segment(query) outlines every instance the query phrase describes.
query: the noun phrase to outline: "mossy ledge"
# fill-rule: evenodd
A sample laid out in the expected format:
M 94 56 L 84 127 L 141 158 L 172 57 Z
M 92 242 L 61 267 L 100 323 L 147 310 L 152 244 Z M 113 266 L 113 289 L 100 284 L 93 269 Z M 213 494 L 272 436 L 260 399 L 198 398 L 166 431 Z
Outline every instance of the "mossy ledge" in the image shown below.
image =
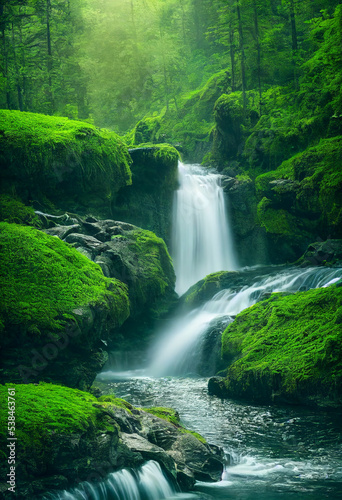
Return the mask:
M 169 243 L 171 232 L 171 222 L 172 204 L 174 192 L 178 185 L 177 170 L 178 161 L 180 157 L 178 151 L 173 147 L 167 144 L 161 144 L 143 143 L 136 147 L 128 149 L 132 159 L 132 185 L 124 187 L 120 190 L 116 199 L 112 206 L 112 215 L 119 220 L 123 220 L 152 231 Z
M 342 287 L 335 285 L 325 288 L 315 289 L 286 296 L 280 293 L 274 294 L 268 299 L 258 303 L 239 314 L 233 323 L 225 329 L 222 339 L 222 356 L 228 365 L 227 376 L 223 379 L 213 379 L 210 384 L 210 391 L 223 397 L 240 398 L 258 402 L 282 402 L 326 406 L 342 406 L 342 400 Z
M 279 254 L 280 247 L 288 247 L 287 255 L 293 260 L 299 257 L 309 243 L 319 236 L 321 240 L 342 238 L 342 174 L 341 168 L 342 136 L 321 140 L 317 145 L 306 150 L 285 161 L 276 170 L 258 176 L 255 181 L 257 197 L 259 201 L 257 213 L 259 224 L 265 228 L 270 242 Z
M 3 352 L 3 369 L 0 380 L 25 381 L 33 381 L 37 378 L 49 381 L 53 380 L 70 386 L 83 388 L 91 384 L 96 373 L 103 365 L 106 359 L 99 345 L 100 340 L 107 340 L 112 331 L 119 327 L 129 316 L 129 301 L 126 285 L 117 279 L 104 277 L 100 267 L 61 240 L 30 227 L 0 222 L 1 279 L 2 299 L 0 306 L 0 339 Z
M 123 467 L 135 467 L 140 465 L 146 460 L 155 460 L 186 489 L 192 488 L 196 479 L 217 480 L 221 474 L 223 454 L 219 448 L 207 444 L 196 437 L 195 433 L 190 434 L 171 421 L 159 418 L 159 416 L 134 407 L 125 401 L 110 395 L 98 398 L 86 392 L 52 384 L 40 383 L 39 385 L 27 384 L 8 384 L 0 386 L 0 418 L 1 424 L 0 437 L 1 449 L 6 451 L 7 436 L 6 429 L 8 389 L 15 390 L 17 439 L 16 462 L 16 488 L 12 498 L 18 499 L 37 500 L 48 491 L 66 489 L 76 485 L 80 480 L 101 481 L 111 472 Z M 1 450 L 2 457 L 0 468 L 2 480 L 0 491 L 6 491 L 8 486 L 5 481 L 8 466 L 6 453 Z
M 116 134 L 105 129 L 99 129 L 89 123 L 27 112 L 0 110 L 1 131 L 0 136 L 0 163 L 2 191 L 8 194 L 16 192 L 25 203 L 33 199 L 37 205 L 44 207 L 56 205 L 63 210 L 85 213 L 91 208 L 93 212 L 103 216 L 108 216 L 111 202 L 120 188 L 131 183 L 130 160 L 127 147 Z

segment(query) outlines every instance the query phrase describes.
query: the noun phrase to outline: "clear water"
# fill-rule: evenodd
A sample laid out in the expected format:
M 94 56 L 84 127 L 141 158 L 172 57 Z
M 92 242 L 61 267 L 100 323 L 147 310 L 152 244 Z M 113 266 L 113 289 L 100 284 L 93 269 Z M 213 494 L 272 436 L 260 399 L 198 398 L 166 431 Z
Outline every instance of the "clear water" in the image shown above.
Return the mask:
M 207 393 L 207 378 L 163 378 L 133 377 L 131 372 L 125 381 L 123 374 L 117 381 L 112 373 L 112 381 L 101 382 L 102 388 L 123 398 L 138 406 L 169 406 L 178 410 L 183 424 L 203 435 L 209 442 L 222 446 L 227 454 L 227 462 L 222 481 L 213 484 L 207 483 L 196 483 L 196 491 L 205 493 L 212 499 L 279 500 L 303 499 L 310 500 L 342 498 L 342 424 L 341 413 L 327 412 L 296 407 L 262 406 L 254 406 L 230 400 L 222 400 Z
M 234 270 L 238 267 L 233 248 L 233 241 L 228 220 L 224 194 L 220 184 L 221 175 L 212 172 L 198 165 L 185 165 L 179 162 L 179 188 L 175 194 L 173 210 L 173 224 L 172 253 L 177 280 L 176 285 L 176 292 L 182 294 L 192 285 L 205 276 L 213 272 L 225 270 Z

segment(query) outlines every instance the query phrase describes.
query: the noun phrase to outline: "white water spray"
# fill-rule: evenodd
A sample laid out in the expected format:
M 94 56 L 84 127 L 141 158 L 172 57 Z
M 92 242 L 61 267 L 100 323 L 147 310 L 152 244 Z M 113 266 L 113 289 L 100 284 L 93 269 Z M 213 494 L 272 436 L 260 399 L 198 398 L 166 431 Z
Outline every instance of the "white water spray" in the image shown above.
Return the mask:
M 149 461 L 142 466 L 139 470 L 131 470 L 125 469 L 109 474 L 107 479 L 97 484 L 93 484 L 89 482 L 84 482 L 70 492 L 67 491 L 51 494 L 44 499 L 49 500 L 77 500 L 81 499 L 88 500 L 103 500 L 107 499 L 118 500 L 158 500 L 178 497 L 174 488 L 164 475 L 159 464 L 154 461 Z
M 173 236 L 172 241 L 174 265 L 177 278 L 176 287 L 176 292 L 182 294 L 192 285 L 207 275 L 217 271 L 238 269 L 237 260 L 234 254 L 232 237 L 230 231 L 223 190 L 220 185 L 221 175 L 212 173 L 206 169 L 197 165 L 185 165 L 179 162 L 179 188 L 175 194 L 173 214 Z
M 256 303 L 263 294 L 284 291 L 293 292 L 327 286 L 333 283 L 342 277 L 342 269 L 316 268 L 303 269 L 297 268 L 292 268 L 277 274 L 255 278 L 252 285 L 243 287 L 238 291 L 234 289 L 222 290 L 202 306 L 173 321 L 168 330 L 166 330 L 152 353 L 153 362 L 149 369 L 152 376 L 183 375 L 196 371 L 201 354 L 202 342 L 207 332 L 220 320 L 226 317 L 226 322 L 246 308 Z

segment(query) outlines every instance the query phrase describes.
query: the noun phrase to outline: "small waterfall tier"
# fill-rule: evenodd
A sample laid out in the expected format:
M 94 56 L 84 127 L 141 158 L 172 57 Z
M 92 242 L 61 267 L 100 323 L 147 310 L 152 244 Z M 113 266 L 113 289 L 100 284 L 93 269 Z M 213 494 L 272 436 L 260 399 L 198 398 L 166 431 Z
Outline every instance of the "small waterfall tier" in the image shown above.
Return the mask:
M 265 294 L 276 292 L 293 292 L 328 286 L 342 278 L 342 269 L 320 268 L 310 268 L 304 270 L 300 268 L 290 268 L 280 273 L 257 277 L 252 285 L 244 286 L 238 290 L 233 288 L 220 291 L 210 300 L 200 307 L 183 316 L 174 319 L 163 334 L 150 356 L 154 360 L 149 369 L 149 373 L 153 376 L 186 375 L 190 373 L 198 373 L 197 366 L 204 356 L 209 357 L 211 353 L 207 351 L 206 335 L 221 323 L 221 332 L 228 323 L 240 312 L 256 303 Z
M 57 493 L 51 493 L 43 498 L 45 500 L 80 500 L 82 499 L 91 500 L 160 500 L 170 498 L 175 498 L 176 494 L 174 487 L 168 481 L 164 475 L 158 463 L 154 461 L 149 461 L 137 470 L 133 470 L 124 469 L 110 474 L 106 480 L 96 484 L 88 482 L 83 482 L 75 489 L 68 491 L 64 491 Z
M 182 294 L 192 285 L 210 273 L 225 270 L 236 270 L 238 266 L 233 249 L 233 244 L 223 190 L 220 184 L 221 175 L 213 173 L 209 170 L 198 165 L 185 165 L 179 162 L 179 188 L 175 194 L 173 213 L 173 219 L 172 252 L 177 279 L 176 290 L 178 294 Z

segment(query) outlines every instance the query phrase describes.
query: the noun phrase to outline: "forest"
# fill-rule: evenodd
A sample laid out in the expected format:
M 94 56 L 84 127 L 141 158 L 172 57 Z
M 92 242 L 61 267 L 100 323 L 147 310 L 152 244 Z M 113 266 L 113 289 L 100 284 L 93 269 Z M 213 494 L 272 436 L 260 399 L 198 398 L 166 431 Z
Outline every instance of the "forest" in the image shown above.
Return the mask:
M 4 0 L 0 1 L 0 398 L 0 497 L 33 500 L 234 500 L 317 500 L 342 498 L 342 326 L 342 3 L 338 0 Z

